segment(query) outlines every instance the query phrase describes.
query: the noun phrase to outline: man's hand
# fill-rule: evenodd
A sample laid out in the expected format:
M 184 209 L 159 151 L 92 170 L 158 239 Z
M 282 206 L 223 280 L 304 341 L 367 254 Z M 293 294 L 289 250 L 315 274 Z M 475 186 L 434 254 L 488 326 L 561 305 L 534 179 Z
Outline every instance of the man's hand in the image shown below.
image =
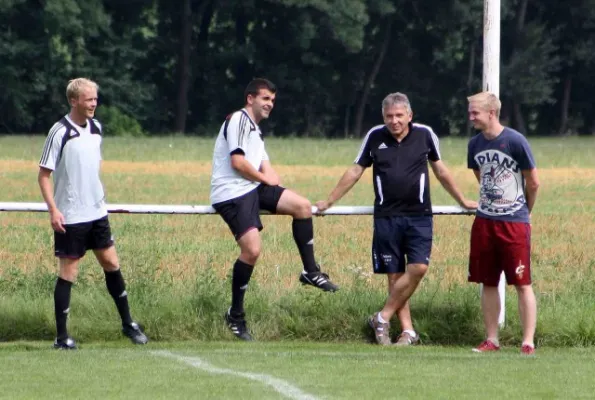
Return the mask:
M 460 206 L 464 208 L 470 210 L 474 210 L 478 208 L 478 202 L 476 201 L 465 199 L 461 202 Z
M 51 211 L 50 214 L 50 219 L 53 230 L 59 233 L 65 233 L 66 231 L 64 227 L 65 220 L 63 215 L 60 211 L 56 209 L 55 211 Z
M 265 179 L 264 179 L 263 183 L 270 186 L 276 186 L 280 184 L 280 179 L 278 175 L 273 171 L 264 174 Z
M 270 161 L 266 160 L 262 160 L 259 171 L 262 175 L 261 176 L 261 182 L 267 185 L 271 186 L 275 186 L 280 185 L 280 177 L 271 165 Z
M 316 214 L 322 214 L 325 210 L 329 209 L 332 205 L 329 201 L 323 200 L 315 203 L 315 205 L 317 209 Z

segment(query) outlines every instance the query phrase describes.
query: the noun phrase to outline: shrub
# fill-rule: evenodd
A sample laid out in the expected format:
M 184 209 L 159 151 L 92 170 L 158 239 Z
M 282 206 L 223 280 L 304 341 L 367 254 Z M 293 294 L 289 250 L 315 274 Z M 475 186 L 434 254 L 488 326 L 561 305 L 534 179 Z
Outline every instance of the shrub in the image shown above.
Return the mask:
M 104 130 L 108 135 L 115 136 L 130 136 L 132 137 L 145 136 L 141 126 L 138 121 L 126 114 L 116 107 L 112 106 L 103 106 L 98 109 L 98 116 L 101 123 L 103 124 Z

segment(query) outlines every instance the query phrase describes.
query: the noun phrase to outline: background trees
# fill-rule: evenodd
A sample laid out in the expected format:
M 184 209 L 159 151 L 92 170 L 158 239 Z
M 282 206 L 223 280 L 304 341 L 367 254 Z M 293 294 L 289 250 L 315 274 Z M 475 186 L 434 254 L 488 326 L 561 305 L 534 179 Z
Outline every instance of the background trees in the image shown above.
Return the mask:
M 242 105 L 243 88 L 253 76 L 266 76 L 279 86 L 278 107 L 264 129 L 270 134 L 336 137 L 361 136 L 371 126 L 380 122 L 380 102 L 387 93 L 399 90 L 410 95 L 417 121 L 431 124 L 440 135 L 470 135 L 466 117 L 466 95 L 481 89 L 483 0 L 428 0 L 423 3 L 400 0 L 133 0 L 125 2 L 117 0 L 0 0 L 0 39 L 0 131 L 12 133 L 44 132 L 67 108 L 64 93 L 65 83 L 74 76 L 87 76 L 99 82 L 101 108 L 97 111 L 113 134 L 181 132 L 214 135 L 226 114 Z M 595 132 L 595 115 L 593 108 L 595 45 L 595 0 L 573 0 L 565 3 L 528 0 L 503 0 L 501 89 L 504 121 L 526 134 L 549 135 L 588 134 Z

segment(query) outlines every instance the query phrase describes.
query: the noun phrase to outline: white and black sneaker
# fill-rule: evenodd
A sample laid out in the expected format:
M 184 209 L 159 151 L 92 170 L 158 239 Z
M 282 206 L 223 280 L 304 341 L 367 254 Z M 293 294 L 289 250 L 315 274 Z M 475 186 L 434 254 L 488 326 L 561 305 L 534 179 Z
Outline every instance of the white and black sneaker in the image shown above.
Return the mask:
M 68 337 L 64 338 L 56 338 L 54 343 L 53 346 L 55 349 L 68 350 L 76 350 L 77 348 L 76 343 L 71 337 Z
M 226 322 L 228 327 L 235 336 L 242 340 L 247 341 L 254 341 L 247 327 L 244 313 L 237 315 L 232 316 L 229 309 L 225 314 L 224 318 Z
M 319 271 L 309 272 L 303 271 L 300 275 L 299 281 L 304 285 L 311 285 L 318 288 L 328 292 L 333 292 L 338 291 L 339 287 L 330 281 L 329 276 L 325 273 Z

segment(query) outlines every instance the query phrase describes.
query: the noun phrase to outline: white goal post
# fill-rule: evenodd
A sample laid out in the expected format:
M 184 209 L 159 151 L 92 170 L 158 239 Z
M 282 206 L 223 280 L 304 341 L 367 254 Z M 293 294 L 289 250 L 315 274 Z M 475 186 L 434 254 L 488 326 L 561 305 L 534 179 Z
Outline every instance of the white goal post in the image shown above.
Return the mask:
M 483 90 L 492 92 L 499 97 L 500 75 L 500 42 L 501 34 L 500 30 L 501 20 L 501 0 L 484 0 L 484 19 L 483 42 Z M 506 285 L 504 273 L 502 273 L 498 287 L 500 302 L 500 312 L 498 321 L 500 326 L 504 326 L 505 322 L 505 289 Z

